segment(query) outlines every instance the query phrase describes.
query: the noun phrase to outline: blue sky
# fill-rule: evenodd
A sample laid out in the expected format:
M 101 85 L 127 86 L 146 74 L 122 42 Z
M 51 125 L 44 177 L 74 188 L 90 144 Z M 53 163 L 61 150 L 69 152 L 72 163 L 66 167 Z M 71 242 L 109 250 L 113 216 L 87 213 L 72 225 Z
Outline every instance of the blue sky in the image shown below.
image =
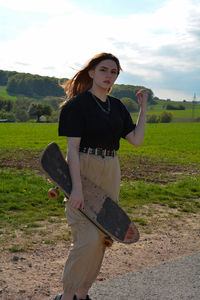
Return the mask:
M 185 99 L 191 101 L 195 92 L 200 101 L 200 0 L 67 0 L 0 0 L 0 69 L 7 70 L 13 70 L 35 74 L 69 78 L 94 55 L 101 52 L 110 52 L 117 56 L 120 60 L 123 70 L 116 83 L 142 85 L 152 89 L 155 96 L 164 99 L 181 100 Z

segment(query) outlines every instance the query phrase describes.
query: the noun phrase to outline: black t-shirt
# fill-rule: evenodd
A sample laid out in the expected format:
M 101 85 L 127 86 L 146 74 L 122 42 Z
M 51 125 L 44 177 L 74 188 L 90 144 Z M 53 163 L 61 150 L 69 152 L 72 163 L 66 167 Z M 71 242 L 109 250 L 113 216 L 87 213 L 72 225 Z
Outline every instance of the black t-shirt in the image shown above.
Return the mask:
M 61 110 L 59 122 L 59 136 L 76 137 L 81 137 L 81 141 L 80 146 L 83 147 L 98 148 L 119 150 L 119 141 L 121 137 L 123 138 L 135 128 L 135 126 L 129 113 L 126 108 L 119 99 L 109 96 L 110 104 L 110 113 L 108 114 L 102 110 L 93 98 L 90 92 L 86 91 L 73 97 L 67 102 L 63 106 Z M 96 97 L 96 99 L 105 110 L 108 106 L 108 99 L 105 103 Z

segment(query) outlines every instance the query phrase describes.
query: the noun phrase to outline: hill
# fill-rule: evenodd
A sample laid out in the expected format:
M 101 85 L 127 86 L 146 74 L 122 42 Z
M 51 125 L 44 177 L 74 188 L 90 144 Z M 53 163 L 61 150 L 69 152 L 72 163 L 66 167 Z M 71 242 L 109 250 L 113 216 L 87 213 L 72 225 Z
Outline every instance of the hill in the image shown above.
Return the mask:
M 34 97 L 57 96 L 64 96 L 64 92 L 62 88 L 58 83 L 58 78 L 45 76 L 35 75 L 33 75 L 29 73 L 22 73 L 6 71 L 0 70 L 0 85 L 2 86 L 6 86 L 6 91 L 7 89 L 8 94 L 15 95 L 22 95 L 30 97 Z
M 7 96 L 12 96 L 21 95 L 34 98 L 40 98 L 48 96 L 64 97 L 64 93 L 63 88 L 59 85 L 59 81 L 63 81 L 68 79 L 63 78 L 59 79 L 54 77 L 35 75 L 28 73 L 21 73 L 14 71 L 6 71 L 0 70 L 0 86 L 5 86 L 6 93 L 7 91 Z M 145 87 L 140 86 L 128 85 L 121 85 L 117 84 L 113 86 L 111 94 L 112 95 L 120 99 L 123 97 L 127 97 L 137 102 L 136 94 L 138 90 Z M 153 103 L 153 94 L 152 90 L 147 88 L 149 93 L 149 99 L 150 103 Z
M 8 71 L 0 70 L 0 120 L 5 120 L 25 122 L 33 118 L 40 120 L 40 118 L 44 113 L 49 112 L 43 119 L 43 121 L 53 122 L 57 122 L 59 114 L 59 106 L 65 96 L 63 89 L 59 84 L 59 81 L 62 82 L 68 79 L 64 78 L 60 78 L 36 75 L 28 73 L 21 73 L 14 71 Z M 143 86 L 139 86 L 119 84 L 115 84 L 112 89 L 111 94 L 113 96 L 120 99 L 125 105 L 130 112 L 137 112 L 138 110 L 137 98 L 136 94 L 140 88 L 146 88 L 149 94 L 148 109 L 148 113 L 157 115 L 165 110 L 172 111 L 175 116 L 176 122 L 182 122 L 187 119 L 187 121 L 194 121 L 195 118 L 199 118 L 200 105 L 196 103 L 195 108 L 192 102 L 185 102 L 187 101 L 179 102 L 160 99 L 154 95 L 152 90 Z M 194 108 L 198 110 L 194 113 L 188 110 L 194 111 Z M 181 110 L 187 110 L 187 112 L 177 112 Z

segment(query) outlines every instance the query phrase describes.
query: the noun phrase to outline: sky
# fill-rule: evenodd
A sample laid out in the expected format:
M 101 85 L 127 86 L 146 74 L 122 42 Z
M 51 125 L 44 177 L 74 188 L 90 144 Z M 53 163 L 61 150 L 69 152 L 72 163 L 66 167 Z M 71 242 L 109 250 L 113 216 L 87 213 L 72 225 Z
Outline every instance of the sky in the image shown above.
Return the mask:
M 120 74 L 116 83 L 121 84 L 140 85 L 151 89 L 156 97 L 180 101 L 184 100 L 191 101 L 196 93 L 196 100 L 200 100 L 200 0 L 73 0 L 0 0 L 0 70 L 6 70 L 58 77 L 70 78 L 96 54 L 102 52 L 110 52 L 119 58 L 123 70 Z

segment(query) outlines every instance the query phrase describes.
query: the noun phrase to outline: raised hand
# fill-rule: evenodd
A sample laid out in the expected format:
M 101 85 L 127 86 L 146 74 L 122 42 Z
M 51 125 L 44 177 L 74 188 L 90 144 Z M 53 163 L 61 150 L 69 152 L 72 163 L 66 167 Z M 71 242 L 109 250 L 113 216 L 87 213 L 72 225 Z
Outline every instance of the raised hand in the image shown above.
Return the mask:
M 142 106 L 147 104 L 148 96 L 148 91 L 145 89 L 141 89 L 137 92 L 136 96 L 138 97 L 138 102 L 140 106 L 141 108 Z

